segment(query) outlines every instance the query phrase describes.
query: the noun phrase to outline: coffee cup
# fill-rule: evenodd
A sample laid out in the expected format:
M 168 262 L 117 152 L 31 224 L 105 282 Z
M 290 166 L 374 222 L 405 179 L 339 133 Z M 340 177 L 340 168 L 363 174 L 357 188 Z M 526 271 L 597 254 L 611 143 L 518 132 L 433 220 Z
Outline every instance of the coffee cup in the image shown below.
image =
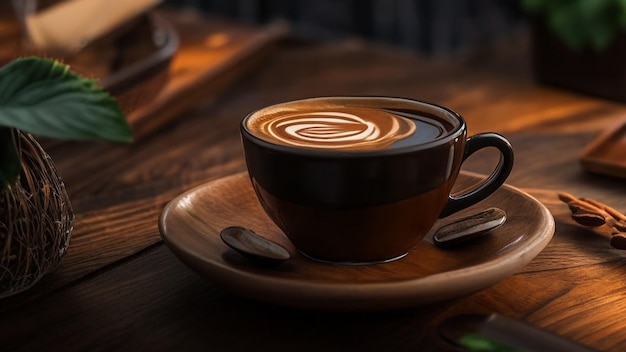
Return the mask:
M 240 128 L 249 177 L 260 204 L 269 217 L 301 253 L 310 258 L 326 262 L 356 264 L 385 262 L 403 257 L 427 234 L 437 220 L 483 200 L 499 188 L 510 174 L 514 159 L 510 143 L 501 135 L 494 133 L 481 133 L 468 138 L 466 122 L 461 116 L 448 108 L 417 100 L 389 97 L 346 96 L 313 98 L 287 102 L 263 108 L 249 114 L 242 120 Z M 463 163 L 474 152 L 489 147 L 497 148 L 501 156 L 492 173 L 480 184 L 462 194 L 450 195 Z

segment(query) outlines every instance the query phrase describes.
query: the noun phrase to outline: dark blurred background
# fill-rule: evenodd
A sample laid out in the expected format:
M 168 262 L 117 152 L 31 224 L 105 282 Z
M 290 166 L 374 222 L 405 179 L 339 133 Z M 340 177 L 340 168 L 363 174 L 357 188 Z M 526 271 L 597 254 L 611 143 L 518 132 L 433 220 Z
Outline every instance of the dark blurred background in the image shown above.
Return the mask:
M 287 20 L 291 25 L 294 34 L 301 37 L 315 39 L 334 40 L 357 37 L 382 42 L 436 56 L 447 56 L 472 51 L 505 39 L 512 33 L 516 32 L 525 22 L 524 14 L 520 9 L 519 0 L 315 0 L 165 0 L 166 4 L 174 6 L 199 10 L 205 13 L 251 24 L 264 24 L 279 19 Z

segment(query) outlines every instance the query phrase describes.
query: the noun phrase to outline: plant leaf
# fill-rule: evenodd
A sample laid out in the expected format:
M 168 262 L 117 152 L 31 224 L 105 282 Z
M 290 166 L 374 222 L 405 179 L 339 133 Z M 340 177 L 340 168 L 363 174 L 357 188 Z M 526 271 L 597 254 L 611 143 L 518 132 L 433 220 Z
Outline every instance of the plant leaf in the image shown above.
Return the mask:
M 84 78 L 72 72 L 68 66 L 57 61 L 35 57 L 15 59 L 0 69 L 0 126 L 19 129 L 37 135 L 55 138 L 80 140 L 85 139 L 104 139 L 113 141 L 128 142 L 132 141 L 132 134 L 125 117 L 114 98 L 97 86 L 95 80 Z
M 15 182 L 17 179 L 21 169 L 21 164 L 19 155 L 14 142 L 11 129 L 0 127 L 0 190 Z
M 545 4 L 543 0 L 522 0 L 521 3 L 522 8 L 530 12 L 538 12 L 544 8 Z
M 589 48 L 598 52 L 604 50 L 612 43 L 619 33 L 626 29 L 626 0 L 521 0 L 521 5 L 524 10 L 546 21 L 549 29 L 567 45 L 571 50 L 580 52 Z

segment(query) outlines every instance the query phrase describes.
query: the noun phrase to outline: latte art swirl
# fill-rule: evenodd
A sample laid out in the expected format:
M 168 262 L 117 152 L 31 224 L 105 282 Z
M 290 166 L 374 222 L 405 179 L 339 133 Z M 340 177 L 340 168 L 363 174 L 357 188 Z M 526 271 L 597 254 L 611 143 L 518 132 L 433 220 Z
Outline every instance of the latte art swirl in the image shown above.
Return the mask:
M 301 140 L 310 142 L 331 143 L 363 141 L 364 140 L 374 140 L 380 136 L 380 129 L 373 123 L 364 120 L 355 115 L 351 114 L 336 112 L 319 112 L 317 113 L 310 113 L 303 117 L 299 114 L 288 116 L 286 121 L 281 121 L 275 124 L 275 128 L 270 127 L 270 131 L 276 131 L 275 137 L 279 139 L 285 136 L 292 140 Z
M 414 133 L 415 125 L 410 119 L 377 109 L 359 108 L 353 108 L 345 111 L 303 111 L 286 113 L 282 115 L 274 116 L 263 123 L 258 127 L 269 140 L 281 144 L 312 148 L 333 149 L 384 149 L 396 141 L 407 137 Z

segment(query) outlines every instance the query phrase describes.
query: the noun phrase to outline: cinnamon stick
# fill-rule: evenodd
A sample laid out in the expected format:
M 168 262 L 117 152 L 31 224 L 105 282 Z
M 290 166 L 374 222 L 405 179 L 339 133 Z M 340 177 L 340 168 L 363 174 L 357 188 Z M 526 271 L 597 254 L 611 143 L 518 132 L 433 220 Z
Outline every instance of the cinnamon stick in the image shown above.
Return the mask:
M 608 226 L 611 230 L 611 239 L 610 243 L 612 247 L 619 249 L 626 249 L 626 215 L 620 212 L 614 208 L 595 200 L 587 198 L 578 198 L 566 192 L 562 192 L 557 194 L 560 200 L 567 204 L 572 214 L 572 219 L 583 226 L 592 227 Z

